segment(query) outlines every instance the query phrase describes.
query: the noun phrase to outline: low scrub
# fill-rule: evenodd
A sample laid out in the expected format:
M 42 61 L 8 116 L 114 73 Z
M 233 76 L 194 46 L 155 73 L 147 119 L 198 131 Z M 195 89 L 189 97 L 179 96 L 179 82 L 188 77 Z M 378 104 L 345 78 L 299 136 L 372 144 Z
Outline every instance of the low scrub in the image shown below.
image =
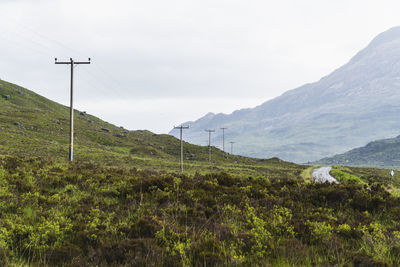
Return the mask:
M 119 167 L 108 167 L 90 162 L 69 164 L 55 163 L 38 159 L 8 157 L 2 156 L 0 160 L 0 265 L 75 266 L 104 266 L 151 265 L 169 266 L 284 265 L 306 266 L 313 265 L 352 265 L 356 266 L 369 265 L 394 266 L 400 264 L 400 200 L 388 193 L 379 183 L 364 185 L 356 183 L 326 184 L 306 183 L 300 178 L 289 178 L 253 176 L 232 176 L 223 172 L 203 174 L 184 175 Z

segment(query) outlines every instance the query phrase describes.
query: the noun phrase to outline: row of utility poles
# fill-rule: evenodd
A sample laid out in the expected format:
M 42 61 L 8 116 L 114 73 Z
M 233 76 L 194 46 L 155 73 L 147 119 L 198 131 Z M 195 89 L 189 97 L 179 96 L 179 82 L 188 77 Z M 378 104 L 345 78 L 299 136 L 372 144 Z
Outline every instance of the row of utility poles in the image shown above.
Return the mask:
M 69 61 L 59 62 L 55 57 L 55 64 L 70 65 L 70 134 L 69 139 L 70 143 L 69 148 L 69 161 L 72 162 L 74 153 L 73 147 L 74 145 L 74 119 L 73 98 L 73 87 L 74 69 L 75 65 L 86 64 L 91 64 L 91 60 L 89 57 L 87 61 L 74 61 L 71 57 Z M 181 125 L 173 128 L 180 130 L 180 144 L 181 148 L 180 162 L 180 168 L 183 173 L 183 146 L 182 131 L 189 128 L 189 126 L 185 126 Z M 208 129 L 204 130 L 209 134 L 208 144 L 209 152 L 209 163 L 211 163 L 211 133 L 215 132 L 215 129 Z M 222 129 L 223 148 L 223 152 L 225 152 L 225 139 L 224 135 L 227 128 L 222 126 L 221 131 Z M 230 142 L 231 146 L 231 154 L 233 154 L 233 144 L 236 142 Z
M 183 172 L 183 146 L 182 131 L 185 129 L 189 129 L 189 126 L 185 126 L 181 125 L 182 126 L 174 126 L 174 129 L 179 129 L 180 131 L 180 153 L 181 151 L 180 160 L 180 167 L 182 174 Z M 209 163 L 211 163 L 211 133 L 215 132 L 215 129 L 207 129 L 204 131 L 208 132 L 209 138 L 208 138 L 209 158 Z M 223 145 L 223 152 L 225 152 L 225 142 L 224 133 L 227 128 L 223 127 L 224 128 L 219 128 L 222 130 L 223 134 L 222 133 Z M 231 145 L 231 154 L 233 154 L 233 144 L 236 143 L 231 141 L 230 143 Z

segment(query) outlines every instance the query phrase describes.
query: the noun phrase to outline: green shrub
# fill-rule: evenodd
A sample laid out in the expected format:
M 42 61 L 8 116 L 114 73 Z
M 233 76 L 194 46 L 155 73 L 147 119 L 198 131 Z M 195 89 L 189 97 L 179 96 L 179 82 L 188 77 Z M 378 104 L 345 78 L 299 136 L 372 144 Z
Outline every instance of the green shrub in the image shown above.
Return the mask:
M 306 223 L 310 229 L 311 233 L 311 237 L 314 242 L 316 243 L 321 242 L 325 243 L 329 241 L 331 239 L 333 232 L 333 228 L 329 223 L 325 222 L 320 222 L 310 221 L 308 219 Z

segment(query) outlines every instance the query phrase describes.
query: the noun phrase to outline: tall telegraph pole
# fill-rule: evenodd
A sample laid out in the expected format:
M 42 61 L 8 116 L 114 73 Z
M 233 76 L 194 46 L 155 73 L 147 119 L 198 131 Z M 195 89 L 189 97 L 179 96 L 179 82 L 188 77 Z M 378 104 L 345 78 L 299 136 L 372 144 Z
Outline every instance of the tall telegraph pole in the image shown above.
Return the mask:
M 211 133 L 216 131 L 214 130 L 216 129 L 207 129 L 209 130 L 204 130 L 209 133 L 209 140 L 208 144 L 209 150 L 209 163 L 211 163 Z
M 225 129 L 229 129 L 227 128 L 223 127 L 221 128 L 223 133 L 222 135 L 223 139 L 222 137 L 223 141 L 223 152 L 225 152 L 225 146 L 224 137 L 224 133 Z
M 73 145 L 74 125 L 73 106 L 73 73 L 74 65 L 83 64 L 90 64 L 91 59 L 89 57 L 87 62 L 76 62 L 71 58 L 70 57 L 70 61 L 64 62 L 58 62 L 56 57 L 55 60 L 55 64 L 63 64 L 70 65 L 71 71 L 70 90 L 70 137 L 69 156 L 69 161 L 73 162 Z
M 181 152 L 180 163 L 181 173 L 183 173 L 183 146 L 182 133 L 183 129 L 187 129 L 190 127 L 188 126 L 184 126 L 182 125 L 177 127 L 175 126 L 174 125 L 174 129 L 180 129 L 180 142 Z

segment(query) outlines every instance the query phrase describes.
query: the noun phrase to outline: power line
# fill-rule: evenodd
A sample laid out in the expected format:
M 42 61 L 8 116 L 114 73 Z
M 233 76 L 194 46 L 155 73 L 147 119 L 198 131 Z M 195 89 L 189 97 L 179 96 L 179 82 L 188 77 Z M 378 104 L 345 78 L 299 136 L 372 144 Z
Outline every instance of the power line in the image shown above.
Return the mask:
M 211 133 L 216 131 L 214 130 L 216 129 L 206 129 L 208 130 L 204 130 L 209 133 L 209 139 L 208 143 L 209 151 L 209 163 L 211 163 Z
M 222 129 L 223 135 L 222 133 L 223 141 L 223 152 L 225 152 L 225 146 L 224 137 L 224 133 L 225 129 L 229 129 L 225 127 L 223 127 L 219 129 Z
M 46 56 L 61 53 L 62 55 L 71 54 L 76 54 L 82 57 L 82 52 L 76 49 L 67 46 L 58 41 L 53 39 L 22 24 L 15 20 L 16 21 L 7 21 L 17 28 L 17 31 L 10 31 L 9 29 L 14 27 L 7 27 L 2 24 L 0 26 L 0 37 L 8 41 L 6 42 L 15 42 L 16 46 L 21 46 L 25 51 L 29 51 L 33 50 L 38 53 Z M 94 72 L 90 70 L 83 70 L 83 72 L 87 74 L 83 78 L 84 82 L 91 87 L 95 88 L 97 92 L 100 91 L 103 93 L 108 94 L 112 93 L 112 88 L 120 88 L 123 90 L 118 90 L 118 94 L 128 94 L 129 90 L 112 75 L 100 67 L 101 66 L 97 64 L 93 66 Z M 18 42 L 8 37 L 11 35 L 23 41 Z M 5 31 L 7 34 L 2 35 Z M 91 77 L 93 81 L 89 81 Z M 31 43 L 28 45 L 25 43 Z
M 70 91 L 70 138 L 69 157 L 69 161 L 72 162 L 73 160 L 73 137 L 74 131 L 73 133 L 74 128 L 73 103 L 73 70 L 75 65 L 84 64 L 90 64 L 91 59 L 89 58 L 87 62 L 75 62 L 71 57 L 69 62 L 58 62 L 56 57 L 55 59 L 55 64 L 62 64 L 71 65 L 71 72 Z
M 187 129 L 190 127 L 188 126 L 184 126 L 182 125 L 177 127 L 175 126 L 174 125 L 174 129 L 180 129 L 180 142 L 181 152 L 180 163 L 181 173 L 183 173 L 183 146 L 182 133 L 183 129 Z

